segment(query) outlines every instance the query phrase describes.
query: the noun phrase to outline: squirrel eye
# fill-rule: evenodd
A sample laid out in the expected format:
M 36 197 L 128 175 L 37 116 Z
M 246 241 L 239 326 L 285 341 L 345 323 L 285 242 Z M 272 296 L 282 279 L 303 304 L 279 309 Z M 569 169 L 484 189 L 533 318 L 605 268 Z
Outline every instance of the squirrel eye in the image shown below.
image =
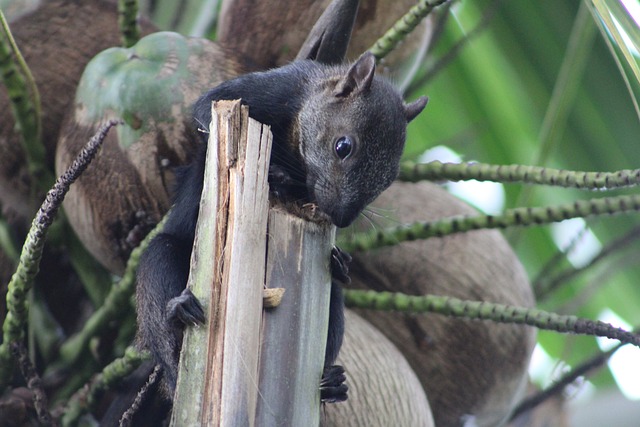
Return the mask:
M 336 141 L 335 146 L 335 151 L 338 157 L 342 160 L 346 159 L 351 153 L 353 149 L 353 142 L 350 137 L 346 136 L 342 136 Z

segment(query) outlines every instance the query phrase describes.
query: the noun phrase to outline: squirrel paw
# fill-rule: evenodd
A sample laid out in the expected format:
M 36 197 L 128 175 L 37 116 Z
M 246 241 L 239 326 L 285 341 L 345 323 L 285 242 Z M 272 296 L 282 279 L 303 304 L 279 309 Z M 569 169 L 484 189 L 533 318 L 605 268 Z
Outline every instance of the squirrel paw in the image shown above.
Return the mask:
M 270 190 L 276 198 L 283 200 L 288 199 L 291 187 L 295 183 L 289 172 L 282 166 L 272 164 L 269 166 L 268 177 L 268 181 L 270 186 Z
M 346 379 L 345 371 L 343 367 L 339 365 L 334 365 L 325 367 L 320 385 L 321 399 L 321 403 L 329 403 L 342 402 L 347 400 L 348 386 L 344 383 Z
M 205 320 L 204 310 L 198 300 L 189 289 L 184 289 L 179 296 L 172 298 L 167 304 L 167 317 L 168 321 L 174 324 L 182 326 L 203 324 Z
M 349 271 L 348 264 L 352 261 L 352 257 L 348 253 L 343 251 L 339 247 L 334 246 L 331 252 L 331 266 L 330 264 L 332 278 L 346 284 L 350 283 Z
M 277 184 L 286 185 L 292 183 L 292 179 L 290 173 L 283 167 L 279 165 L 272 164 L 269 166 L 268 177 L 268 181 L 273 184 Z

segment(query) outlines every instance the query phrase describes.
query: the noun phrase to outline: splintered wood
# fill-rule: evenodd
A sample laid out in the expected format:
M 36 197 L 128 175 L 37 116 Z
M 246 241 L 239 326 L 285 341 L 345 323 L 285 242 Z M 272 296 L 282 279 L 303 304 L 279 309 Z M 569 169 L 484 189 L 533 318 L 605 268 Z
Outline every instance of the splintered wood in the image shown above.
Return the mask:
M 322 371 L 330 294 L 329 257 L 335 231 L 333 227 L 304 221 L 276 208 L 269 209 L 267 180 L 271 139 L 269 129 L 248 117 L 248 110 L 237 101 L 218 101 L 213 106 L 202 196 L 188 286 L 203 305 L 207 319 L 204 327 L 188 327 L 185 332 L 171 422 L 172 426 L 228 426 L 319 425 L 319 384 Z M 280 304 L 263 312 L 263 294 L 265 282 L 268 288 L 286 288 Z
M 285 288 L 286 292 L 279 307 L 265 311 L 262 332 L 262 351 L 260 365 L 260 396 L 258 400 L 257 426 L 319 426 L 320 417 L 320 398 L 319 387 L 324 359 L 329 311 L 331 279 L 329 271 L 329 260 L 336 227 L 309 222 L 274 208 L 270 210 L 267 268 L 267 287 L 272 288 Z
M 250 425 L 254 415 L 260 342 L 259 335 L 262 305 L 262 290 L 265 279 L 264 261 L 265 257 L 268 202 L 268 166 L 271 138 L 268 128 L 249 120 L 246 107 L 241 107 L 240 102 L 216 102 L 212 115 L 203 190 L 188 286 L 201 302 L 207 316 L 205 327 L 186 328 L 172 420 L 172 425 L 180 426 L 199 425 L 230 425 L 228 417 L 236 418 L 239 424 Z

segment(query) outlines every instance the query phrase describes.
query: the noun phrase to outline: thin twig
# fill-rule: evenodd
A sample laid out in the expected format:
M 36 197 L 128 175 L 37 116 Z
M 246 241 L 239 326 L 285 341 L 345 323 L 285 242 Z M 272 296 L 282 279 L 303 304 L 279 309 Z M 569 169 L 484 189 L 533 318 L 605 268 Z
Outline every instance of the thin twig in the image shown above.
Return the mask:
M 130 427 L 133 417 L 139 410 L 141 405 L 147 397 L 150 389 L 158 381 L 161 370 L 161 365 L 157 364 L 154 368 L 149 377 L 147 381 L 137 394 L 132 404 L 123 414 L 119 422 L 120 427 Z
M 494 0 L 492 4 L 487 7 L 477 25 L 469 31 L 453 46 L 430 68 L 421 76 L 413 80 L 405 92 L 409 95 L 428 83 L 428 82 L 459 56 L 460 52 L 475 38 L 481 34 L 489 25 L 493 19 L 500 4 L 504 0 Z
M 599 369 L 604 366 L 613 354 L 625 344 L 620 343 L 608 351 L 600 353 L 584 362 L 580 365 L 566 374 L 551 386 L 525 399 L 517 405 L 510 417 L 511 421 L 515 419 L 522 414 L 532 410 L 550 398 L 562 392 L 565 388 L 573 383 L 581 377 L 583 377 L 595 370 Z
M 542 300 L 546 298 L 563 284 L 580 274 L 596 265 L 601 261 L 614 253 L 623 249 L 629 245 L 637 241 L 640 236 L 640 225 L 622 236 L 614 240 L 608 244 L 592 259 L 585 265 L 578 268 L 572 267 L 560 272 L 557 274 L 548 278 L 542 278 L 534 282 L 533 287 L 537 300 Z
M 557 269 L 558 269 L 562 261 L 566 259 L 567 255 L 573 251 L 581 241 L 588 231 L 590 231 L 586 223 L 580 230 L 564 248 L 559 248 L 552 256 L 542 267 L 533 280 L 531 286 L 535 293 L 535 289 L 540 286 L 543 281 L 553 273 Z
M 54 421 L 48 409 L 48 399 L 42 385 L 42 381 L 35 369 L 28 355 L 26 348 L 22 342 L 18 341 L 11 344 L 11 350 L 14 357 L 27 384 L 28 389 L 32 392 L 34 405 L 40 424 L 44 426 L 54 426 L 58 425 Z

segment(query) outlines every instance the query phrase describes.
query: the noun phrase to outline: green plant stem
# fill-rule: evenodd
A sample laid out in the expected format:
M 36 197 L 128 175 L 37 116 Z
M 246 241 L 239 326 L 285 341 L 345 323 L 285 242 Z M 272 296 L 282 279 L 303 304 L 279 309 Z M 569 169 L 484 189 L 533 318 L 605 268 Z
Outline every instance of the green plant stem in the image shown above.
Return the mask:
M 118 0 L 118 20 L 123 46 L 127 48 L 131 47 L 137 43 L 140 38 L 140 28 L 137 17 L 138 13 L 138 0 Z
M 501 323 L 512 324 L 523 324 L 545 330 L 603 337 L 613 339 L 640 347 L 640 335 L 613 326 L 603 322 L 580 318 L 573 316 L 560 315 L 533 308 L 518 307 L 481 301 L 466 301 L 451 297 L 430 295 L 414 296 L 398 293 L 352 290 L 345 290 L 345 304 L 349 307 L 409 313 L 432 313 L 456 317 L 478 320 L 489 320 Z
M 0 73 L 7 90 L 11 110 L 15 121 L 16 127 L 20 132 L 22 142 L 27 159 L 29 172 L 32 179 L 33 189 L 47 190 L 54 181 L 53 176 L 47 168 L 45 160 L 45 149 L 41 139 L 41 117 L 39 93 L 34 79 L 16 44 L 4 15 L 0 9 Z
M 53 187 L 48 193 L 34 220 L 24 243 L 17 268 L 8 285 L 7 297 L 7 313 L 3 326 L 3 340 L 0 346 L 0 390 L 6 385 L 11 373 L 11 361 L 10 344 L 23 339 L 28 314 L 27 295 L 33 284 L 34 279 L 38 271 L 45 240 L 49 227 L 53 221 L 71 184 L 77 179 L 86 168 L 97 152 L 109 129 L 119 122 L 112 120 L 102 127 L 83 149 L 72 164 L 56 182 Z
M 436 0 L 432 2 L 422 0 L 414 6 L 400 19 L 379 39 L 368 50 L 372 52 L 378 61 L 385 57 L 389 53 L 427 16 L 429 15 L 434 8 L 443 4 L 451 0 Z
M 86 387 L 84 387 L 70 398 L 62 420 L 62 426 L 76 426 L 81 415 L 95 408 L 101 397 L 105 392 L 121 382 L 126 377 L 130 374 L 144 361 L 150 358 L 147 352 L 141 353 L 133 347 L 128 347 L 123 357 L 115 360 L 105 367 L 102 372 L 95 377 Z
M 587 200 L 580 200 L 567 204 L 554 206 L 533 208 L 518 208 L 507 210 L 501 215 L 456 216 L 431 222 L 421 222 L 362 233 L 355 233 L 351 236 L 340 239 L 340 247 L 347 251 L 366 251 L 381 247 L 398 244 L 399 242 L 445 236 L 451 234 L 481 229 L 502 229 L 515 226 L 541 225 L 572 218 L 629 212 L 640 210 L 640 195 L 627 195 L 621 196 Z
M 479 163 L 444 163 L 437 161 L 426 163 L 417 163 L 408 161 L 401 164 L 400 169 L 399 179 L 404 181 L 415 182 L 422 180 L 428 180 L 435 181 L 442 180 L 461 181 L 466 180 L 491 181 L 505 183 L 521 183 L 545 185 L 592 190 L 608 190 L 640 185 L 640 169 L 609 172 L 594 172 L 572 171 L 534 166 L 516 165 L 494 165 Z
M 112 325 L 112 323 L 126 317 L 126 312 L 130 309 L 129 301 L 135 290 L 135 272 L 141 255 L 148 246 L 150 242 L 162 229 L 167 217 L 167 215 L 145 238 L 138 247 L 133 250 L 128 260 L 124 275 L 118 283 L 114 284 L 101 307 L 97 309 L 85 323 L 84 328 L 64 343 L 60 349 L 60 358 L 64 366 L 73 366 L 84 352 L 88 350 L 88 344 L 90 340 Z

